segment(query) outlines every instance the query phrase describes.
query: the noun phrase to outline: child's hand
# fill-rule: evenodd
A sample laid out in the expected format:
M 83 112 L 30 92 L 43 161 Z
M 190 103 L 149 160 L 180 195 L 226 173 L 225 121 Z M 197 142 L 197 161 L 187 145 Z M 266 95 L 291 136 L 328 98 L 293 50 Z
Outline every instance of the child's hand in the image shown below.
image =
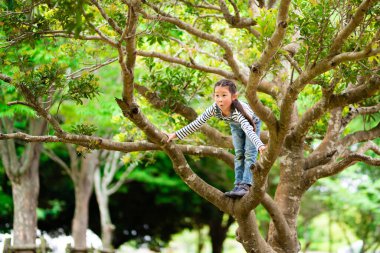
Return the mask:
M 264 152 L 266 148 L 265 144 L 263 147 L 262 145 L 259 149 L 260 155 L 263 155 L 263 151 Z
M 176 133 L 170 133 L 172 134 L 167 134 L 168 138 L 167 142 L 169 142 L 174 139 L 178 137 L 177 136 Z

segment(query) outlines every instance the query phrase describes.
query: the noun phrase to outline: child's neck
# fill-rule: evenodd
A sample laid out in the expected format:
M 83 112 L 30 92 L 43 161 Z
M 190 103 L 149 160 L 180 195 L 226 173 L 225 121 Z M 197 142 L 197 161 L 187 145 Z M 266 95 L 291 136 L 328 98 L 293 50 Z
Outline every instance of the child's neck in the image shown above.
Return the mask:
M 230 116 L 231 112 L 231 108 L 226 109 L 228 110 L 220 110 L 222 111 L 222 115 L 225 116 Z

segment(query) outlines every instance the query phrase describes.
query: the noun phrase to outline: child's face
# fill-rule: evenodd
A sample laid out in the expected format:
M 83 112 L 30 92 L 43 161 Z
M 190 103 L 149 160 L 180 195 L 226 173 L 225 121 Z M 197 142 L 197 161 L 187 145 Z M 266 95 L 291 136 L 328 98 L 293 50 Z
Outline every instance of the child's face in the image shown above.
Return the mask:
M 216 86 L 214 92 L 214 99 L 220 109 L 225 112 L 225 111 L 229 111 L 233 100 L 237 99 L 237 94 L 232 94 L 227 86 Z

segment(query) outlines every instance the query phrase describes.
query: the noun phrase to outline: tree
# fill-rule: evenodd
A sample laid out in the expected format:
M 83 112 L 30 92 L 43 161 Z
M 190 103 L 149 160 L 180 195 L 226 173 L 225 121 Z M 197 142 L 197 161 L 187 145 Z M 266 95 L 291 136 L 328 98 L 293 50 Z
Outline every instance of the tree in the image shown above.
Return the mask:
M 377 0 L 349 1 L 292 1 L 288 0 L 250 1 L 166 1 L 124 0 L 113 2 L 89 1 L 77 2 L 43 1 L 25 6 L 3 16 L 1 22 L 13 32 L 5 31 L 9 48 L 25 41 L 43 37 L 79 40 L 106 49 L 114 58 L 86 68 L 89 72 L 116 60 L 120 67 L 122 90 L 117 102 L 124 116 L 144 133 L 148 141 L 117 142 L 87 135 L 85 131 L 75 134 L 64 131 L 52 112 L 43 108 L 34 95 L 36 87 L 29 86 L 11 73 L 1 73 L 0 79 L 15 86 L 25 99 L 24 105 L 31 107 L 43 118 L 47 120 L 54 131 L 54 135 L 43 136 L 20 134 L 1 134 L 0 139 L 19 139 L 32 142 L 67 142 L 95 149 L 106 149 L 124 151 L 162 150 L 171 158 L 174 170 L 191 189 L 224 212 L 233 216 L 238 223 L 237 240 L 241 242 L 247 252 L 297 252 L 299 247 L 296 227 L 301 199 L 307 190 L 320 179 L 336 174 L 359 161 L 372 165 L 380 165 L 380 160 L 366 155 L 367 142 L 380 136 L 380 122 L 358 131 L 350 129 L 349 122 L 361 115 L 374 115 L 380 108 L 379 98 L 380 80 L 378 73 L 379 57 L 379 5 Z M 191 121 L 197 116 L 190 103 L 197 99 L 206 99 L 201 95 L 212 90 L 211 82 L 220 77 L 234 79 L 244 87 L 245 97 L 256 113 L 265 123 L 268 149 L 258 162 L 254 174 L 255 182 L 249 193 L 241 199 L 234 200 L 224 197 L 223 193 L 200 178 L 189 165 L 183 154 L 214 156 L 232 165 L 232 155 L 218 147 L 231 147 L 229 138 L 209 125 L 201 129 L 215 146 L 182 145 L 167 142 L 165 134 L 160 130 L 170 128 L 169 124 L 154 125 L 141 106 L 141 96 L 146 97 L 153 107 L 171 115 L 176 113 Z M 267 236 L 263 236 L 259 232 L 254 210 L 261 202 L 272 218 Z M 265 192 L 268 174 L 276 161 L 280 161 L 280 180 L 273 198 Z M 93 98 L 93 82 L 86 82 L 86 89 L 73 90 L 72 97 Z M 11 18 L 28 16 L 33 10 L 39 10 L 40 18 L 30 21 Z M 172 64 L 180 65 L 189 70 L 176 72 Z M 358 150 L 353 149 L 356 144 L 364 147 Z M 175 123 L 184 122 L 170 116 Z M 147 77 L 143 72 L 151 72 Z
M 74 243 L 74 248 L 82 250 L 82 249 L 86 249 L 86 230 L 88 229 L 89 211 L 89 201 L 93 192 L 94 180 L 94 175 L 99 163 L 99 152 L 95 151 L 90 152 L 81 150 L 83 151 L 79 155 L 73 146 L 69 144 L 66 145 L 70 158 L 70 165 L 68 165 L 59 157 L 51 151 L 46 150 L 45 152 L 49 157 L 60 165 L 70 177 L 73 182 L 75 191 L 75 210 L 72 222 L 72 232 Z
M 128 176 L 138 164 L 138 163 L 141 158 L 135 157 L 134 162 L 129 162 L 123 159 L 123 162 L 120 160 L 121 156 L 120 152 L 116 151 L 117 152 L 102 152 L 100 155 L 103 161 L 103 164 L 98 164 L 94 174 L 94 179 L 95 191 L 99 208 L 101 222 L 102 238 L 103 248 L 107 249 L 111 249 L 112 245 L 113 231 L 115 230 L 115 226 L 112 222 L 109 207 L 109 201 L 110 195 L 114 194 L 126 181 Z M 123 168 L 124 162 L 128 164 L 127 168 Z M 117 173 L 122 175 L 116 176 Z M 129 161 L 133 159 L 129 157 Z

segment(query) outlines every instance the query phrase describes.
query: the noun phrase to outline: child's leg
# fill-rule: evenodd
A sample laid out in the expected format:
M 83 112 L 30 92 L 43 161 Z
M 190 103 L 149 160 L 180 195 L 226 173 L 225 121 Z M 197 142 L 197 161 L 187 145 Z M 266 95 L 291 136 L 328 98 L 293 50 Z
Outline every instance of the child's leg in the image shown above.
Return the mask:
M 244 169 L 242 183 L 252 185 L 253 181 L 253 179 L 251 169 L 252 164 L 255 164 L 256 162 L 257 157 L 258 153 L 257 149 L 254 144 L 250 141 L 248 137 L 246 137 L 245 144 L 245 149 L 244 158 L 245 156 L 244 165 Z M 256 133 L 259 137 L 260 136 L 260 132 L 261 122 L 260 120 L 256 127 Z
M 244 131 L 241 128 L 239 124 L 231 123 L 230 125 L 235 154 L 234 162 L 235 168 L 235 180 L 234 184 L 237 185 L 241 183 L 243 179 L 244 167 L 244 158 L 245 148 L 244 150 L 246 140 Z

